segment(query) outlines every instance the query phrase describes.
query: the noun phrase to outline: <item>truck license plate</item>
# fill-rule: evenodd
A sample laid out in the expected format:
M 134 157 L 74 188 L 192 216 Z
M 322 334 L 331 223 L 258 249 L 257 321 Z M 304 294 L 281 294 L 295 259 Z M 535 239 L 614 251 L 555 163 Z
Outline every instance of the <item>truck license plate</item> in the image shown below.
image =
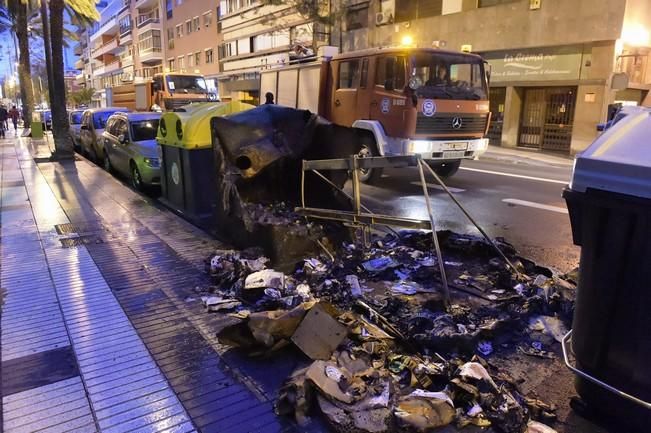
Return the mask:
M 453 142 L 449 143 L 445 143 L 443 147 L 443 151 L 454 151 L 467 150 L 468 146 L 468 142 Z
M 446 159 L 452 159 L 463 158 L 465 154 L 465 151 L 445 151 L 447 152 L 443 152 L 443 158 Z

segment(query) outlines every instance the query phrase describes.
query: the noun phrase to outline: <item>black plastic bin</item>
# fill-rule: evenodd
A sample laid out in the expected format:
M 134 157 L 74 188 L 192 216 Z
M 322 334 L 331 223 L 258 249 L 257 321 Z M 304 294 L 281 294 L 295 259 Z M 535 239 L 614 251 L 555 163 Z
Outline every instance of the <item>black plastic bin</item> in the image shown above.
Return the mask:
M 640 146 L 651 147 L 651 126 L 647 114 L 636 122 L 618 125 L 595 141 L 588 150 L 577 158 L 572 184 L 562 192 L 569 210 L 574 242 L 581 247 L 580 270 L 572 333 L 563 341 L 567 365 L 576 373 L 576 388 L 583 401 L 597 413 L 616 418 L 618 424 L 623 425 L 621 432 L 651 432 L 651 325 L 651 187 L 651 158 L 645 159 L 644 152 L 640 152 Z M 569 360 L 567 343 L 570 339 L 576 365 Z

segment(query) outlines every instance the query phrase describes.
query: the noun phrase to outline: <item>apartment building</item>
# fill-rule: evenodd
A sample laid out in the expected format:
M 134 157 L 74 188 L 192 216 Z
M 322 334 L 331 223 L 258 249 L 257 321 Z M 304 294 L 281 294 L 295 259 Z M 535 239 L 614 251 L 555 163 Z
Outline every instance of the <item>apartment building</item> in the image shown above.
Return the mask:
M 388 0 L 369 1 L 347 0 L 351 11 L 342 22 L 342 29 L 337 29 L 342 51 L 348 51 L 377 46 L 398 45 L 407 35 L 419 46 L 473 51 L 483 55 L 491 66 L 490 102 L 492 115 L 491 138 L 494 143 L 510 147 L 519 146 L 566 153 L 575 153 L 586 148 L 597 135 L 596 125 L 604 120 L 610 105 L 614 103 L 651 105 L 651 67 L 648 62 L 651 49 L 651 2 L 644 0 Z
M 209 90 L 216 92 L 216 77 L 220 71 L 217 56 L 218 47 L 220 46 L 221 36 L 218 30 L 218 0 L 167 0 L 165 16 L 165 58 L 164 67 L 169 71 L 202 73 L 206 77 Z
M 102 2 L 97 6 L 101 16 L 100 21 L 84 31 L 80 43 L 75 46 L 75 53 L 81 57 L 75 64 L 76 69 L 83 71 L 77 81 L 84 81 L 85 85 L 97 89 L 95 97 L 97 105 L 105 105 L 105 88 L 151 77 L 158 72 L 162 72 L 164 56 L 162 39 L 163 27 L 161 0 L 113 0 L 106 2 Z
M 259 99 L 259 72 L 263 69 L 285 64 L 315 55 L 321 46 L 330 45 L 330 33 L 326 26 L 314 22 L 297 12 L 291 1 L 276 5 L 264 4 L 258 0 L 223 0 L 219 1 L 218 26 L 223 41 L 219 47 L 218 56 L 221 72 L 218 78 L 219 94 L 222 99 L 234 99 L 257 103 Z

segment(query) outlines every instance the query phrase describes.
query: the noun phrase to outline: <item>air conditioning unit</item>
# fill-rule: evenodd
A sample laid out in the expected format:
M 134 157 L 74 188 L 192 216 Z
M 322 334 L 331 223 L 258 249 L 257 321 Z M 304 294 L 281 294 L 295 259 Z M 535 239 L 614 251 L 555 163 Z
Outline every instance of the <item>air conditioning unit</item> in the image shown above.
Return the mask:
M 385 11 L 381 12 L 376 13 L 376 25 L 378 26 L 392 23 L 393 21 L 393 11 Z

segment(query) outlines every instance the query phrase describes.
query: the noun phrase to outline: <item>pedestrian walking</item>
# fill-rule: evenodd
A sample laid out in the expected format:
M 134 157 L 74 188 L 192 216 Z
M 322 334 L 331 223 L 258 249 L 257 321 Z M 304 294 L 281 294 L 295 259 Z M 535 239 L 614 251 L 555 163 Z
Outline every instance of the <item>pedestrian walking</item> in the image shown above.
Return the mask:
M 0 107 L 0 138 L 5 138 L 5 133 L 7 122 L 8 117 L 8 113 L 4 105 L 3 105 L 1 106 Z
M 20 117 L 20 114 L 15 105 L 14 105 L 8 114 L 12 121 L 14 128 L 15 133 L 17 134 L 18 121 Z
M 265 103 L 263 104 L 274 104 L 274 96 L 272 92 L 267 92 L 265 95 Z

